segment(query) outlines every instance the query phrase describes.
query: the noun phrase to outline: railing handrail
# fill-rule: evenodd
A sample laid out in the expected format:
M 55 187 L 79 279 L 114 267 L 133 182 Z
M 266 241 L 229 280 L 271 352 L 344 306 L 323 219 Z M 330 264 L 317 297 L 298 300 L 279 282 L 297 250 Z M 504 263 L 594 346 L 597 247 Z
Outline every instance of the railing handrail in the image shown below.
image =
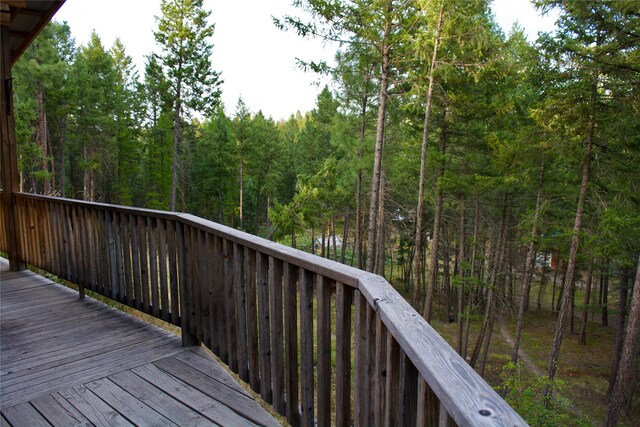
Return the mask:
M 175 221 L 213 234 L 261 253 L 336 281 L 359 290 L 379 316 L 388 330 L 431 388 L 446 410 L 458 425 L 526 425 L 523 419 L 486 383 L 383 277 L 277 243 L 189 214 L 123 206 L 38 195 L 27 193 L 16 193 L 17 197 L 51 202 L 121 213 L 139 215 Z

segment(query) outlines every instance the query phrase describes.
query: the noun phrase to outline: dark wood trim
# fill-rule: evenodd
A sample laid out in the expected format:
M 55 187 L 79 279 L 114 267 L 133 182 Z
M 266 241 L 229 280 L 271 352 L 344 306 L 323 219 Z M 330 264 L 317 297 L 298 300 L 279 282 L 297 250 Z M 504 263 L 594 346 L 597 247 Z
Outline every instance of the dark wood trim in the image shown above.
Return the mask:
M 10 52 L 10 41 L 7 27 L 0 27 L 0 112 L 2 172 L 3 189 L 1 198 L 5 215 L 5 229 L 7 234 L 10 269 L 15 271 L 26 268 L 16 225 L 16 210 L 14 194 L 19 191 L 19 178 L 15 134 L 15 125 L 13 101 L 13 96 L 11 92 L 12 76 Z

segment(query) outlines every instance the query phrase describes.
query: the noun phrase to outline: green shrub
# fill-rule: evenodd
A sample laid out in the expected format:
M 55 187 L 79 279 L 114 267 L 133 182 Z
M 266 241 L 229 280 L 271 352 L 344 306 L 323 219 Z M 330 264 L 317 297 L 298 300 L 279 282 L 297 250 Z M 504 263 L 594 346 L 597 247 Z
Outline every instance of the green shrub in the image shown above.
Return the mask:
M 548 427 L 563 426 L 587 426 L 591 424 L 570 411 L 570 401 L 562 396 L 564 382 L 558 379 L 551 380 L 546 376 L 538 377 L 530 374 L 521 363 L 516 364 L 509 362 L 503 368 L 501 374 L 502 384 L 497 387 L 498 391 L 513 408 L 532 426 Z

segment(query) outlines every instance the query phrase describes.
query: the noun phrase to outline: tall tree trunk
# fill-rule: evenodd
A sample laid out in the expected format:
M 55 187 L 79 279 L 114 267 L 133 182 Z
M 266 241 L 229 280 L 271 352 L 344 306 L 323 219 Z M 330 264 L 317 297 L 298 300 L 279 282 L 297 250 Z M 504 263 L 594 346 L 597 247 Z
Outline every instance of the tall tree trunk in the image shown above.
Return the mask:
M 567 276 L 559 315 L 556 324 L 555 333 L 547 369 L 547 373 L 550 380 L 554 380 L 557 370 L 557 363 L 563 336 L 565 321 L 568 314 L 571 297 L 571 292 L 575 277 L 576 264 L 580 230 L 581 230 L 585 202 L 589 180 L 591 155 L 592 151 L 595 126 L 595 113 L 597 97 L 598 69 L 594 69 L 591 87 L 591 109 L 586 137 L 586 145 L 583 164 L 582 177 L 577 208 L 572 233 L 569 257 L 567 263 Z M 548 388 L 547 397 L 550 390 Z
M 346 250 L 348 239 L 349 233 L 348 235 L 349 227 L 349 218 L 348 213 L 345 213 L 344 220 L 343 232 L 342 243 L 341 249 L 340 262 L 344 264 L 345 262 Z
M 539 313 L 542 309 L 541 304 L 542 295 L 544 288 L 546 284 L 546 273 L 547 269 L 546 268 L 548 260 L 548 254 L 549 253 L 545 252 L 543 260 L 543 264 L 541 276 L 541 280 L 538 293 L 537 300 L 537 310 Z
M 515 363 L 518 361 L 518 354 L 521 337 L 522 325 L 525 309 L 528 304 L 528 295 L 530 291 L 531 277 L 535 262 L 536 246 L 536 241 L 538 237 L 538 225 L 542 200 L 542 193 L 544 178 L 545 165 L 543 159 L 540 166 L 535 209 L 533 223 L 525 266 L 525 271 L 522 278 L 521 292 L 517 318 L 513 351 L 512 356 L 512 362 Z
M 386 113 L 386 109 L 388 97 L 389 68 L 391 43 L 390 39 L 392 28 L 392 0 L 387 0 L 385 14 L 385 26 L 382 39 L 381 50 L 381 68 L 377 118 L 376 127 L 376 141 L 374 155 L 374 162 L 371 183 L 371 188 L 369 212 L 366 271 L 374 272 L 376 257 L 375 250 L 377 246 L 376 234 L 378 208 L 382 167 L 382 162 L 384 143 Z
M 554 269 L 554 272 L 552 284 L 552 291 L 551 312 L 555 314 L 555 297 L 556 289 L 557 277 L 559 268 L 560 267 L 556 265 Z
M 384 276 L 385 264 L 385 247 L 384 224 L 384 218 L 386 194 L 386 177 L 383 170 L 381 174 L 380 183 L 380 189 L 378 207 L 378 211 L 376 229 L 377 242 L 376 257 L 377 257 L 374 270 L 379 275 Z
M 423 216 L 424 190 L 426 175 L 426 168 L 428 141 L 434 82 L 434 74 L 437 61 L 437 57 L 443 20 L 444 3 L 442 3 L 440 10 L 437 29 L 428 80 L 428 86 L 425 111 L 421 149 L 421 157 L 420 170 L 416 216 L 415 241 L 414 245 L 417 255 L 422 251 L 423 239 Z M 416 256 L 413 261 L 413 281 L 412 304 L 417 304 L 421 278 L 420 259 Z
M 424 317 L 429 323 L 432 315 L 433 298 L 437 277 L 438 269 L 437 256 L 442 213 L 443 203 L 443 192 L 439 185 L 437 185 L 437 191 L 433 232 L 432 244 L 430 256 L 430 268 L 424 307 Z M 447 130 L 446 127 L 447 114 L 446 107 L 443 112 L 439 142 L 440 156 L 441 156 L 438 180 L 443 177 L 445 169 L 446 134 Z
M 495 315 L 495 290 L 497 281 L 498 269 L 500 269 L 502 248 L 506 239 L 505 239 L 507 208 L 508 197 L 506 193 L 503 195 L 501 219 L 499 232 L 494 247 L 493 254 L 487 254 L 486 259 L 493 259 L 492 264 L 488 269 L 488 274 L 487 281 L 489 285 L 487 293 L 487 303 L 485 307 L 485 313 L 480 331 L 469 362 L 472 367 L 474 367 L 480 355 L 487 332 L 493 325 L 493 318 Z
M 584 305 L 582 313 L 581 323 L 581 327 L 579 335 L 579 343 L 586 346 L 586 331 L 588 318 L 590 298 L 592 284 L 594 265 L 594 261 L 592 258 L 588 275 L 585 292 Z
M 625 265 L 622 269 L 621 274 L 619 288 L 618 308 L 617 313 L 617 324 L 614 342 L 614 351 L 612 369 L 609 381 L 608 394 L 611 394 L 614 386 L 617 375 L 623 347 L 623 342 L 626 316 L 627 312 L 627 308 L 629 280 L 629 268 Z
M 365 141 L 367 120 L 366 116 L 368 108 L 368 97 L 367 90 L 371 76 L 371 69 L 369 69 L 364 81 L 364 90 L 361 103 L 361 116 L 360 131 L 358 151 L 358 171 L 356 179 L 356 201 L 355 224 L 355 255 L 358 268 L 363 269 L 363 260 L 362 251 L 363 247 L 362 236 L 362 183 L 363 171 L 361 166 Z
M 44 99 L 44 94 L 42 88 L 38 87 L 36 91 L 36 101 L 38 112 L 38 144 L 40 148 L 42 157 L 41 164 L 42 169 L 46 174 L 43 183 L 43 195 L 51 195 L 51 179 L 49 173 L 50 173 L 48 163 L 48 135 L 47 118 Z
M 239 180 L 239 227 L 242 231 L 244 229 L 243 214 L 243 208 L 244 176 L 243 159 L 241 155 L 240 161 Z
M 602 298 L 602 303 L 601 322 L 603 327 L 608 327 L 608 301 L 609 279 L 609 271 L 610 269 L 609 264 L 609 260 L 607 260 L 605 270 Z
M 60 177 L 58 185 L 58 188 L 60 188 L 62 198 L 66 197 L 66 171 L 65 156 L 66 134 L 66 123 L 67 119 L 65 115 L 61 122 L 60 146 L 59 149 L 60 155 L 59 166 L 59 171 Z
M 177 190 L 178 180 L 178 170 L 179 146 L 181 142 L 182 135 L 181 122 L 181 111 L 182 107 L 181 100 L 181 82 L 178 80 L 174 114 L 173 150 L 172 167 L 172 179 L 170 200 L 169 211 L 176 211 Z
M 623 348 L 617 373 L 610 399 L 605 426 L 616 426 L 618 419 L 620 410 L 623 406 L 626 393 L 631 385 L 632 380 L 634 376 L 634 360 L 636 353 L 640 320 L 640 256 L 639 258 L 633 290 L 631 309 L 624 339 Z M 632 397 L 628 395 L 629 400 Z
M 465 279 L 466 275 L 465 268 L 465 230 L 466 220 L 465 216 L 466 207 L 464 201 L 463 201 L 461 209 L 460 220 L 458 258 L 459 266 L 458 270 L 459 278 L 459 283 L 457 291 L 457 323 L 456 338 L 457 350 L 460 355 L 464 355 L 463 346 L 463 328 L 464 306 L 465 284 Z

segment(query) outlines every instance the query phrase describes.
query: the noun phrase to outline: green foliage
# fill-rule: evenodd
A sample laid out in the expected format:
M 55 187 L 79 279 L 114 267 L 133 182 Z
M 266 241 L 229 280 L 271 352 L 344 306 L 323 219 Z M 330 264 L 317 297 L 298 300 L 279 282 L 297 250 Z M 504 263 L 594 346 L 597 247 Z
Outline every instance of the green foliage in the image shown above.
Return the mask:
M 505 399 L 531 426 L 552 427 L 562 425 L 587 426 L 591 424 L 577 417 L 570 410 L 570 402 L 562 396 L 564 383 L 559 379 L 550 380 L 547 376 L 535 377 L 528 373 L 522 364 L 509 362 L 503 367 L 501 375 L 502 383 L 497 389 Z M 547 390 L 551 392 L 546 396 Z

